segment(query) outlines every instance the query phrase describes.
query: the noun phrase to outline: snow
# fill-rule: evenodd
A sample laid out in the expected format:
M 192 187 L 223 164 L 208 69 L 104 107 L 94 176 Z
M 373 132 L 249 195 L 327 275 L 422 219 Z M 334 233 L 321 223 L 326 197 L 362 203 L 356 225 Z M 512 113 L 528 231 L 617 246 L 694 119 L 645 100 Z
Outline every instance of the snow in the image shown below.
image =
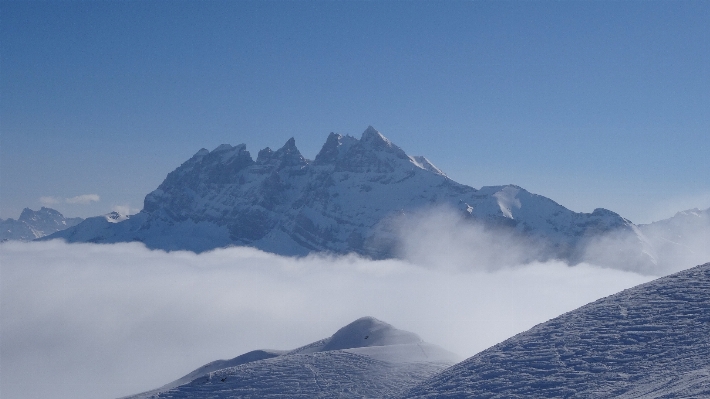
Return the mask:
M 546 322 L 490 348 L 450 368 L 411 389 L 401 398 L 529 398 L 586 397 L 600 398 L 678 398 L 710 396 L 710 263 L 708 263 L 604 298 Z
M 411 162 L 420 168 L 440 175 L 445 176 L 445 174 L 438 168 L 427 159 L 423 156 L 409 156 Z
M 455 363 L 459 357 L 436 346 L 422 342 L 416 334 L 397 329 L 386 323 L 371 317 L 363 317 L 338 330 L 333 336 L 312 343 L 291 351 L 253 351 L 230 360 L 212 362 L 161 388 L 129 397 L 133 399 L 146 398 L 234 398 L 332 398 L 392 397 L 418 382 Z
M 497 200 L 498 205 L 500 209 L 504 216 L 510 219 L 515 219 L 513 215 L 513 209 L 517 210 L 522 207 L 520 200 L 516 197 L 520 189 L 512 186 L 508 186 L 497 192 L 493 195 Z

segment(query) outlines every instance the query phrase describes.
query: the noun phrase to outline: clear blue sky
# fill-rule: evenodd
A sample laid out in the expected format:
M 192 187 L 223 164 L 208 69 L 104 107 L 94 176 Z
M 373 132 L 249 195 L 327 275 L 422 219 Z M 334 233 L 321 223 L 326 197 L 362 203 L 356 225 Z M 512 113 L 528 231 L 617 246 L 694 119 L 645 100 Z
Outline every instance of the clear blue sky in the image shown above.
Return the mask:
M 0 14 L 0 218 L 17 217 L 23 207 L 39 208 L 42 196 L 56 199 L 54 207 L 69 216 L 93 216 L 119 206 L 141 209 L 143 196 L 157 187 L 166 175 L 202 147 L 212 149 L 222 143 L 245 143 L 253 156 L 263 147 L 279 148 L 291 135 L 306 158 L 313 158 L 331 131 L 358 136 L 371 124 L 410 154 L 425 156 L 455 180 L 475 187 L 512 183 L 546 196 L 577 212 L 606 207 L 636 222 L 647 222 L 689 207 L 710 207 L 710 1 L 575 2 L 167 2 L 97 1 L 27 2 L 1 1 Z M 70 204 L 65 199 L 95 193 L 101 200 Z

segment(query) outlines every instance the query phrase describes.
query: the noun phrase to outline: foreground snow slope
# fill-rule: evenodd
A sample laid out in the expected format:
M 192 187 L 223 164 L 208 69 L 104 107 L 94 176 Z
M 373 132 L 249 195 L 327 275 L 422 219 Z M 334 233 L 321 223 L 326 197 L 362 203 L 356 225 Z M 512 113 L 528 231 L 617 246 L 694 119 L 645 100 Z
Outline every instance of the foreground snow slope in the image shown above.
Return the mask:
M 396 329 L 388 324 L 370 317 L 364 317 L 338 330 L 334 335 L 288 352 L 278 351 L 253 351 L 230 360 L 211 362 L 176 381 L 156 390 L 137 395 L 130 398 L 302 398 L 380 398 L 391 397 L 458 361 L 457 356 L 436 346 L 422 342 L 416 334 Z
M 452 367 L 411 389 L 403 398 L 642 398 L 646 399 L 710 397 L 710 263 L 703 265 L 629 289 L 592 303 L 544 323 L 484 351 Z
M 596 236 L 614 231 L 624 233 L 633 243 L 630 257 L 643 262 L 654 262 L 649 252 L 644 249 L 644 241 L 632 223 L 611 211 L 598 209 L 591 213 L 575 213 L 547 198 L 512 185 L 474 188 L 453 181 L 424 157 L 410 156 L 371 126 L 358 138 L 331 133 L 314 161 L 304 159 L 291 138 L 280 150 L 262 149 L 254 161 L 243 143 L 236 146 L 224 144 L 211 151 L 202 149 L 166 177 L 160 186 L 146 196 L 142 212 L 116 224 L 104 218 L 91 218 L 76 227 L 50 236 L 73 242 L 94 242 L 101 243 L 141 241 L 149 247 L 170 250 L 186 249 L 198 252 L 230 245 L 245 245 L 284 255 L 304 255 L 314 251 L 341 253 L 354 252 L 376 258 L 398 257 L 400 248 L 398 224 L 420 210 L 435 207 L 447 207 L 463 219 L 530 239 L 540 251 L 529 256 L 535 259 L 559 258 L 577 262 L 585 258 L 585 245 Z

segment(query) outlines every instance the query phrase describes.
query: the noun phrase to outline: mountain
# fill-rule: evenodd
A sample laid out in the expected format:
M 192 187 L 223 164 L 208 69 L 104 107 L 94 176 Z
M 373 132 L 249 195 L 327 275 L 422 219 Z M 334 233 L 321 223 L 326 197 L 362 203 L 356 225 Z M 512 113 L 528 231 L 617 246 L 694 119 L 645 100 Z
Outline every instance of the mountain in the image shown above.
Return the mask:
M 613 231 L 622 233 L 633 242 L 632 256 L 645 263 L 653 261 L 640 234 L 632 223 L 612 211 L 597 209 L 591 213 L 575 213 L 547 198 L 513 185 L 485 187 L 478 190 L 452 180 L 423 156 L 410 156 L 372 127 L 367 127 L 360 139 L 331 133 L 314 160 L 304 159 L 291 137 L 279 150 L 262 149 L 254 161 L 244 144 L 234 146 L 223 144 L 211 151 L 202 149 L 167 176 L 160 186 L 145 197 L 143 211 L 119 223 L 111 223 L 103 218 L 90 218 L 77 226 L 49 237 L 62 238 L 70 242 L 98 242 L 103 243 L 141 241 L 149 247 L 170 250 L 186 249 L 198 252 L 231 245 L 244 245 L 283 255 L 304 255 L 318 250 L 340 254 L 353 252 L 375 258 L 401 256 L 400 225 L 419 211 L 434 208 L 448 208 L 464 220 L 524 238 L 540 249 L 533 257 L 541 259 L 559 258 L 577 262 L 584 259 L 586 244 L 595 237 Z
M 691 398 L 710 397 L 710 262 L 609 296 L 536 326 L 480 353 L 448 369 L 411 389 L 401 398 L 621 398 L 630 399 Z
M 233 359 L 212 362 L 161 388 L 131 397 L 132 399 L 153 398 L 298 398 L 386 398 L 397 394 L 458 361 L 457 356 L 434 345 L 425 343 L 414 333 L 397 329 L 386 323 L 371 317 L 363 317 L 340 329 L 332 336 L 290 351 L 259 350 L 246 353 Z
M 0 220 L 0 242 L 11 240 L 30 241 L 65 229 L 79 224 L 84 219 L 80 218 L 66 218 L 59 212 L 50 208 L 43 207 L 38 211 L 34 211 L 26 207 L 17 220 L 10 218 L 4 220 Z
M 707 262 L 710 258 L 710 208 L 705 210 L 693 209 L 679 212 L 671 218 L 648 224 L 638 226 L 640 230 L 648 240 L 655 250 L 658 264 L 663 265 L 677 265 L 681 268 L 685 265 L 692 265 Z

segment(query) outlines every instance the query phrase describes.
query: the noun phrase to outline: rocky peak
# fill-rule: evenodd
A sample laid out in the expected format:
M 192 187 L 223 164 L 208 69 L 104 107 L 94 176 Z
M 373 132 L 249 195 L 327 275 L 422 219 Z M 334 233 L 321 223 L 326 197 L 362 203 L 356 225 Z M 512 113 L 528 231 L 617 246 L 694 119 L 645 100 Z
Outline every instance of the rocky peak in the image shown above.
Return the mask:
M 270 148 L 271 147 L 266 147 L 258 152 L 256 163 L 259 164 L 264 164 L 266 163 L 272 158 L 273 152 Z
M 192 158 L 201 158 L 209 154 L 209 150 L 206 149 L 206 148 L 202 148 L 192 156 L 194 157 Z
M 321 164 L 332 163 L 339 159 L 343 154 L 347 152 L 350 147 L 358 142 L 358 140 L 351 136 L 345 136 L 331 132 L 323 146 L 315 159 L 315 164 Z
M 390 173 L 404 166 L 404 169 L 410 169 L 410 159 L 402 149 L 395 145 L 370 125 L 362 135 L 360 140 L 353 139 L 345 151 L 338 147 L 338 158 L 336 164 L 338 168 L 345 171 L 356 172 Z M 341 141 L 345 144 L 345 140 Z
M 18 220 L 10 219 L 4 220 L 0 219 L 0 242 L 11 240 L 15 240 L 28 241 L 45 236 L 78 224 L 84 219 L 80 218 L 65 218 L 59 211 L 49 208 L 43 207 L 36 212 L 26 207 L 22 212 Z
M 338 149 L 342 135 L 331 132 L 325 142 L 321 149 L 315 158 L 315 163 L 319 164 L 332 162 L 336 160 L 339 152 Z
M 58 221 L 64 219 L 63 215 L 59 212 L 51 208 L 41 207 L 40 211 L 34 211 L 28 208 L 24 208 L 18 220 L 19 221 L 29 222 L 33 221 L 44 220 L 49 220 Z
M 150 212 L 158 208 L 162 192 L 181 192 L 188 188 L 195 191 L 200 191 L 199 186 L 206 184 L 231 184 L 235 182 L 236 174 L 254 163 L 244 143 L 234 146 L 223 144 L 211 151 L 202 148 L 191 158 L 169 174 L 156 191 L 147 195 L 144 201 L 144 210 Z
M 401 148 L 394 144 L 377 130 L 371 126 L 369 126 L 363 133 L 359 142 L 359 146 L 365 149 L 385 152 L 390 153 L 399 158 L 409 160 L 409 158 L 405 152 Z
M 260 151 L 257 158 L 257 163 L 262 164 L 273 164 L 279 169 L 286 167 L 292 167 L 305 166 L 308 162 L 302 155 L 295 145 L 295 139 L 292 137 L 278 150 L 274 152 L 268 147 Z
M 228 151 L 233 149 L 235 147 L 233 147 L 229 144 L 221 144 L 212 151 L 214 153 L 216 153 Z
M 360 141 L 364 143 L 370 143 L 381 146 L 392 146 L 392 143 L 383 135 L 373 127 L 370 125 L 363 133 L 361 137 Z

